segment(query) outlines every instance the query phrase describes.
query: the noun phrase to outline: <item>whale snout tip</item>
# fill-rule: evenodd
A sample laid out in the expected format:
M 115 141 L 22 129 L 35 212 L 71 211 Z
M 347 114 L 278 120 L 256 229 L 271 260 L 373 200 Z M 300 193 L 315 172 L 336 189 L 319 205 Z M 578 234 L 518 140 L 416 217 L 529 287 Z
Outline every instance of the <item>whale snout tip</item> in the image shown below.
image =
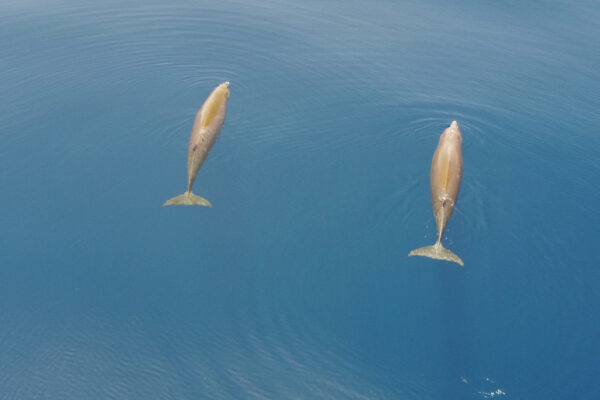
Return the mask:
M 222 86 L 228 87 L 230 83 L 229 81 L 224 81 L 226 82 L 222 83 Z
M 450 126 L 450 127 L 454 128 L 458 128 L 458 125 L 456 120 L 453 120 Z

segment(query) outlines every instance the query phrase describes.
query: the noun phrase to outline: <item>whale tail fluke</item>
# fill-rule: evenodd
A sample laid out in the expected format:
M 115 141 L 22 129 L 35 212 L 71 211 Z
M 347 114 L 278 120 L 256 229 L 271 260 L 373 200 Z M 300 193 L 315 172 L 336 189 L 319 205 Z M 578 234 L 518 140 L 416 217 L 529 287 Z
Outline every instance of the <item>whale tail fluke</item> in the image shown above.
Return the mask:
M 206 199 L 200 196 L 195 195 L 191 192 L 186 192 L 170 199 L 163 204 L 163 206 L 176 205 L 198 205 L 212 207 L 211 203 Z
M 444 248 L 440 242 L 436 242 L 434 245 L 430 246 L 423 247 L 413 250 L 409 254 L 409 256 L 423 256 L 435 259 L 444 260 L 458 263 L 460 266 L 464 266 L 463 261 L 458 256 L 448 249 Z

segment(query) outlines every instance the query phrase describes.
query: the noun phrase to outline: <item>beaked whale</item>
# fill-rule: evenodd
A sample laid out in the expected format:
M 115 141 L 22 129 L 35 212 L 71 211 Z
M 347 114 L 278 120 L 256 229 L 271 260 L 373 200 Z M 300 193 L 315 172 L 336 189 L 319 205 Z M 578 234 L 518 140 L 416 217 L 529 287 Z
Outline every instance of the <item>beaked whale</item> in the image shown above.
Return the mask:
M 419 255 L 442 260 L 453 261 L 464 267 L 463 261 L 451 251 L 443 247 L 441 240 L 448 221 L 453 211 L 459 191 L 462 175 L 463 166 L 462 149 L 462 137 L 457 122 L 453 121 L 449 127 L 444 130 L 440 137 L 438 145 L 432 160 L 430 178 L 432 203 L 437 229 L 437 239 L 434 245 L 420 248 L 410 251 L 409 256 Z
M 196 115 L 192 129 L 189 143 L 188 156 L 188 184 L 186 192 L 165 202 L 162 206 L 175 205 L 199 205 L 211 207 L 211 203 L 204 198 L 196 195 L 192 193 L 192 187 L 196 176 L 200 168 L 206 159 L 220 132 L 225 119 L 226 109 L 226 104 L 230 96 L 230 93 L 228 88 L 229 82 L 224 82 L 215 88 L 208 97 Z

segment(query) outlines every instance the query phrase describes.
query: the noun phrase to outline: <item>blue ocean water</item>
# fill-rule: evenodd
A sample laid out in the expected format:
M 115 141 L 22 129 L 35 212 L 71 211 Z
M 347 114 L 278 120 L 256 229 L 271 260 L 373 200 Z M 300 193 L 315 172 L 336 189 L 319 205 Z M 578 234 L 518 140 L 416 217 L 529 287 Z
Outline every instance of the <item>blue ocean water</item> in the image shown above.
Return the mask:
M 600 258 L 596 249 L 600 219 L 600 5 L 594 1 L 314 1 L 147 1 L 3 0 L 0 4 L 0 182 L 0 399 L 596 399 L 600 390 Z M 429 167 L 440 133 L 456 119 L 463 135 L 464 172 L 461 191 L 443 243 L 464 259 L 465 267 L 424 258 L 407 258 L 408 251 L 434 242 L 435 228 L 429 194 Z M 214 207 L 160 207 L 165 200 L 185 191 L 187 146 L 194 115 L 212 89 L 223 81 L 231 81 L 227 117 L 222 133 L 196 180 L 195 192 L 212 201 Z

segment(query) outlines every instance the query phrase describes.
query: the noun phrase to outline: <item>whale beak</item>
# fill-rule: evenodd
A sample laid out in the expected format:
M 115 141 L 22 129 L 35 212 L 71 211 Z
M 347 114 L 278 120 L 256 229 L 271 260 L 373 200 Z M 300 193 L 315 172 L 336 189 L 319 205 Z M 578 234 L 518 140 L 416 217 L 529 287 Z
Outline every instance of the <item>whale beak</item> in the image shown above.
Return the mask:
M 228 87 L 230 83 L 231 82 L 227 81 L 223 83 L 222 82 L 222 86 Z
M 458 125 L 456 121 L 455 120 L 453 121 L 452 122 L 450 126 L 452 128 L 458 129 Z

